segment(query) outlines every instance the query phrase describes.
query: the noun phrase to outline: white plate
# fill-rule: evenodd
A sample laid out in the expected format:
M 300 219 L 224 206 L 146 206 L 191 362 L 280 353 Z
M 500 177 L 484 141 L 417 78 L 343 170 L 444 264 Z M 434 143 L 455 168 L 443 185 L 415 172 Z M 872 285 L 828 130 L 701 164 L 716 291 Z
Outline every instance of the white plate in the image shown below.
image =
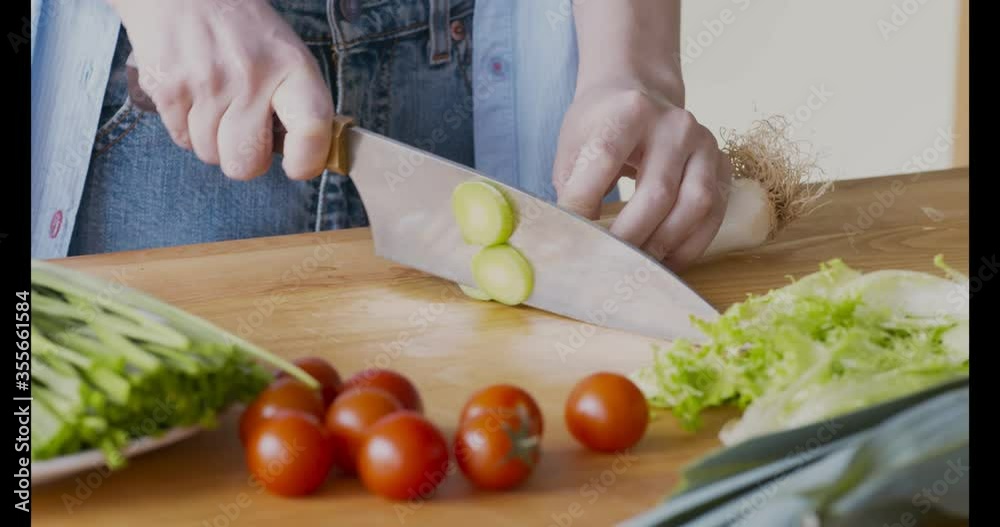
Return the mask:
M 89 450 L 42 461 L 36 461 L 32 463 L 31 481 L 33 486 L 44 484 L 87 470 L 105 469 L 106 465 L 103 452 L 98 449 Z M 159 437 L 146 437 L 134 440 L 125 447 L 122 451 L 126 458 L 131 458 L 150 451 L 164 447 L 190 437 L 202 429 L 199 425 L 181 428 L 176 428 Z
M 98 449 L 93 449 L 46 460 L 32 462 L 31 482 L 33 486 L 45 484 L 87 470 L 107 470 L 104 454 Z M 178 442 L 190 437 L 204 428 L 198 425 L 175 428 L 158 437 L 145 437 L 134 440 L 122 449 L 122 453 L 128 460 L 144 453 L 162 448 Z M 239 411 L 241 405 L 236 405 L 220 412 L 217 416 L 218 421 L 225 419 L 229 414 Z

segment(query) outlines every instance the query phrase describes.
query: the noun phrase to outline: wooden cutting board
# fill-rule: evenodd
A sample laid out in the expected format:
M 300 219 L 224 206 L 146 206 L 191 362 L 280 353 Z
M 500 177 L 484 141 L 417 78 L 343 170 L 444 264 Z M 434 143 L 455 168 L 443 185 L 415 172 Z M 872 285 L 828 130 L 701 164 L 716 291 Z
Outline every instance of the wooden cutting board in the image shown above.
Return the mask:
M 375 257 L 368 229 L 340 231 L 64 259 L 58 263 L 110 279 L 109 294 L 120 284 L 144 290 L 215 322 L 284 356 L 324 355 L 346 376 L 367 365 L 395 368 L 415 380 L 425 399 L 428 416 L 450 436 L 461 404 L 474 390 L 505 381 L 524 387 L 541 402 L 546 423 L 541 466 L 525 486 L 510 493 L 487 493 L 473 490 L 458 473 L 450 475 L 433 501 L 395 504 L 367 494 L 356 481 L 333 478 L 317 495 L 301 499 L 274 498 L 250 483 L 233 420 L 181 443 L 135 459 L 127 469 L 110 475 L 96 469 L 34 490 L 34 519 L 41 525 L 108 526 L 183 525 L 220 527 L 264 523 L 287 525 L 464 525 L 474 518 L 476 525 L 607 525 L 639 513 L 657 503 L 674 487 L 682 466 L 719 445 L 714 435 L 733 410 L 711 412 L 699 434 L 682 431 L 671 417 L 654 423 L 643 441 L 627 455 L 599 455 L 586 452 L 569 437 L 562 420 L 562 405 L 573 383 L 598 369 L 628 372 L 650 361 L 650 339 L 598 328 L 527 308 L 513 308 L 467 299 L 451 284 Z M 732 254 L 704 264 L 682 276 L 718 308 L 787 283 L 787 276 L 814 272 L 820 262 L 837 256 L 859 270 L 894 268 L 933 271 L 932 256 L 942 252 L 953 267 L 968 270 L 968 171 L 957 170 L 842 182 L 815 213 L 788 228 L 775 242 L 752 252 Z

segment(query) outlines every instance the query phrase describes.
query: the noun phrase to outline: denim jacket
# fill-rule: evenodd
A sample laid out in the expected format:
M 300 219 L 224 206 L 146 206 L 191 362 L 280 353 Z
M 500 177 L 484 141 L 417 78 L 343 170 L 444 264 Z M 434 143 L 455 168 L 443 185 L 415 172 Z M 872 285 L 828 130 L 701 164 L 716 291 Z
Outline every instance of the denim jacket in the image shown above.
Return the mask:
M 476 168 L 491 177 L 547 199 L 555 200 L 550 174 L 562 118 L 574 92 L 577 58 L 570 0 L 477 0 L 474 9 L 470 74 L 474 96 L 472 122 Z M 32 197 L 32 256 L 40 259 L 67 255 L 95 143 L 95 133 L 102 116 L 102 104 L 119 36 L 120 21 L 104 0 L 32 0 Z M 432 33 L 429 42 L 430 60 L 450 43 L 449 36 Z M 426 0 L 430 14 L 447 12 L 449 0 Z M 354 0 L 363 7 L 385 4 L 383 0 Z M 328 9 L 333 9 L 339 0 L 328 0 Z

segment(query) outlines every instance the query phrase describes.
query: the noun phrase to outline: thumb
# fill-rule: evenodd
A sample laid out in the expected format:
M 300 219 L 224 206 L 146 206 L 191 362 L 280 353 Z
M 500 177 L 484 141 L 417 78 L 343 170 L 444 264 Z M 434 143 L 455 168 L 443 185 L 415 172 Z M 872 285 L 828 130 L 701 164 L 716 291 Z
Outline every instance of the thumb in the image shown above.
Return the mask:
M 325 168 L 332 138 L 332 127 L 334 112 L 330 91 L 318 72 L 315 68 L 303 67 L 295 70 L 280 83 L 272 96 L 271 104 L 275 113 L 287 130 L 283 146 L 283 168 L 289 178 L 299 180 L 312 178 L 322 173 Z
M 557 186 L 558 206 L 594 221 L 599 217 L 603 199 L 617 181 L 624 166 L 638 145 L 640 138 L 638 127 L 631 127 L 617 133 L 609 134 L 600 129 L 592 131 L 585 137 L 585 141 L 578 143 L 570 139 L 565 151 L 560 147 L 555 168 L 557 177 L 564 180 Z

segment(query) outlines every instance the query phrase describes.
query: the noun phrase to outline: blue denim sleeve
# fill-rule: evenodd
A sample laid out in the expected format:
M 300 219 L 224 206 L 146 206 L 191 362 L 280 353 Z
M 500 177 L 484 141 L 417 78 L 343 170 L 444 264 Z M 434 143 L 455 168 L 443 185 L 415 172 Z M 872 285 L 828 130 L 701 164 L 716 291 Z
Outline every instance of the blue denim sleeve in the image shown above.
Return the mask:
M 490 176 L 550 201 L 555 201 L 556 196 L 551 177 L 562 119 L 574 95 L 578 55 L 570 0 L 538 0 L 530 2 L 511 2 L 507 0 L 477 0 L 475 16 L 475 111 L 474 115 L 476 168 Z M 618 190 L 614 190 L 605 200 L 619 200 Z

